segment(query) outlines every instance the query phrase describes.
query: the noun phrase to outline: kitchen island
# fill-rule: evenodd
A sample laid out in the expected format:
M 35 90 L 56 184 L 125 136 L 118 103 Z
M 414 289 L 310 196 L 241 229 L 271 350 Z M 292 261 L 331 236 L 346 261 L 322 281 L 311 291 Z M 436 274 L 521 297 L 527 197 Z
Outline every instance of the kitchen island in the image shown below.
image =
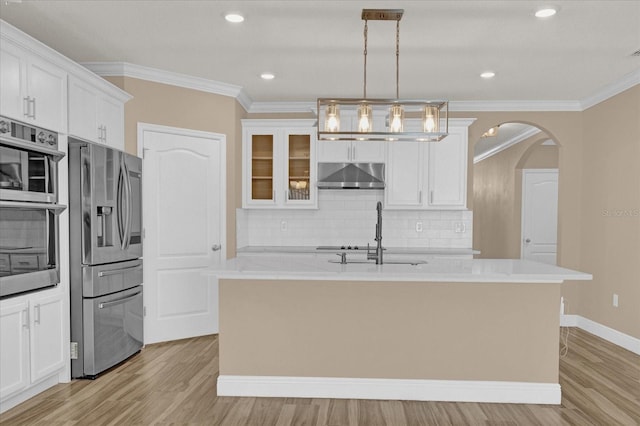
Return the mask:
M 331 263 L 328 256 L 239 256 L 205 272 L 219 277 L 220 331 L 220 374 L 218 381 L 218 395 L 500 402 L 559 404 L 561 399 L 558 371 L 560 284 L 566 280 L 590 280 L 591 275 L 554 266 L 519 260 L 431 260 L 425 264 L 411 264 Z

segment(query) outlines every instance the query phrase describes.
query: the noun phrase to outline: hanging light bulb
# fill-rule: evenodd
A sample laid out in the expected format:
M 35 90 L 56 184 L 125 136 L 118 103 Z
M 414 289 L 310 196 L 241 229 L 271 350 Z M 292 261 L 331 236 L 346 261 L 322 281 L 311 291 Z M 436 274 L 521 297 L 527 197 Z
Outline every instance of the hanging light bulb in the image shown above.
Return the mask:
M 390 132 L 398 133 L 399 132 L 403 132 L 404 115 L 404 111 L 402 105 L 395 104 L 390 107 L 389 120 L 389 128 Z
M 340 128 L 339 106 L 335 104 L 331 104 L 327 106 L 326 110 L 325 127 L 325 131 L 330 132 L 339 132 Z
M 358 124 L 358 132 L 370 132 L 372 128 L 372 109 L 370 105 L 362 104 L 358 106 L 357 114 Z
M 434 106 L 425 106 L 423 113 L 423 126 L 424 132 L 431 133 L 435 133 L 439 132 L 439 120 L 440 122 L 439 114 L 439 108 Z

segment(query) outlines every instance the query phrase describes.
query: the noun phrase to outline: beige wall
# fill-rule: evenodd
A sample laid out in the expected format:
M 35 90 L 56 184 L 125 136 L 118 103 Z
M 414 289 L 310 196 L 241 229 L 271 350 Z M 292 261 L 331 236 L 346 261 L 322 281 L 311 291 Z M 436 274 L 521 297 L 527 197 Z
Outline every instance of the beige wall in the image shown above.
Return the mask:
M 145 123 L 226 134 L 227 200 L 226 218 L 227 222 L 227 257 L 234 257 L 236 250 L 236 208 L 241 206 L 241 194 L 236 188 L 241 188 L 241 134 L 240 120 L 245 114 L 244 110 L 234 98 L 158 83 L 127 77 L 109 77 L 108 80 L 134 97 L 125 104 L 125 148 L 127 152 L 137 154 L 137 126 L 140 122 Z
M 480 258 L 520 258 L 521 246 L 520 240 L 521 234 L 522 168 L 558 168 L 559 156 L 558 147 L 540 145 L 546 139 L 538 134 L 472 166 L 474 170 L 473 189 L 474 222 L 473 227 L 473 247 L 481 251 Z
M 559 329 L 558 302 L 561 284 L 399 282 L 220 280 L 220 375 L 284 376 L 506 381 L 558 383 L 558 349 Z
M 640 339 L 640 244 L 639 217 L 604 217 L 603 209 L 640 209 L 639 125 L 640 85 L 583 112 L 455 112 L 451 117 L 476 118 L 469 131 L 469 159 L 472 166 L 473 146 L 488 127 L 508 122 L 521 122 L 539 127 L 558 144 L 559 190 L 558 257 L 559 265 L 594 273 L 594 282 L 567 282 L 561 288 L 567 302 L 567 313 L 581 315 Z M 235 208 L 241 206 L 241 118 L 250 117 L 234 99 L 130 78 L 109 78 L 135 98 L 126 104 L 126 146 L 129 153 L 136 150 L 136 126 L 138 121 L 217 132 L 227 135 L 228 182 L 227 191 L 227 210 L 228 256 L 235 254 Z M 474 167 L 470 166 L 468 176 L 468 208 L 474 209 Z M 308 118 L 310 114 L 252 114 L 250 118 Z M 620 306 L 617 310 L 610 307 L 613 292 L 620 294 Z M 496 249 L 496 253 L 515 253 L 512 247 L 504 251 Z M 505 197 L 503 202 L 516 213 L 517 205 L 509 207 Z
M 581 301 L 575 312 L 595 321 L 640 339 L 640 84 L 634 88 L 584 111 L 584 129 L 582 162 L 584 167 L 581 210 L 582 250 L 581 269 L 593 274 L 594 280 L 581 286 Z M 612 307 L 613 293 L 619 294 L 619 308 Z

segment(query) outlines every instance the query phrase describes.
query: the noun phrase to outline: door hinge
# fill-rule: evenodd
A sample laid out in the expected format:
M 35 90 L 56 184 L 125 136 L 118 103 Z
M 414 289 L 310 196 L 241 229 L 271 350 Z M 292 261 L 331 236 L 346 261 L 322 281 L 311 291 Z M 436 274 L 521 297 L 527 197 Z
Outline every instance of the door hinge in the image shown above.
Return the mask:
M 146 317 L 146 306 L 143 306 L 143 317 Z
M 76 342 L 70 342 L 70 359 L 74 360 L 77 359 L 78 359 L 78 343 Z

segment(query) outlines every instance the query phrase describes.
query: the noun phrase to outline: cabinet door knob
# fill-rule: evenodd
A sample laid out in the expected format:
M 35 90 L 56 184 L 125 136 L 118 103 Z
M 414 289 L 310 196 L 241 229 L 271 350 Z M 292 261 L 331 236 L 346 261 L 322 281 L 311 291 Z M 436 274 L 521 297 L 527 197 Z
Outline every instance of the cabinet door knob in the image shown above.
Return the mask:
M 527 244 L 531 242 L 531 239 L 527 238 L 525 239 L 525 243 L 527 243 Z

